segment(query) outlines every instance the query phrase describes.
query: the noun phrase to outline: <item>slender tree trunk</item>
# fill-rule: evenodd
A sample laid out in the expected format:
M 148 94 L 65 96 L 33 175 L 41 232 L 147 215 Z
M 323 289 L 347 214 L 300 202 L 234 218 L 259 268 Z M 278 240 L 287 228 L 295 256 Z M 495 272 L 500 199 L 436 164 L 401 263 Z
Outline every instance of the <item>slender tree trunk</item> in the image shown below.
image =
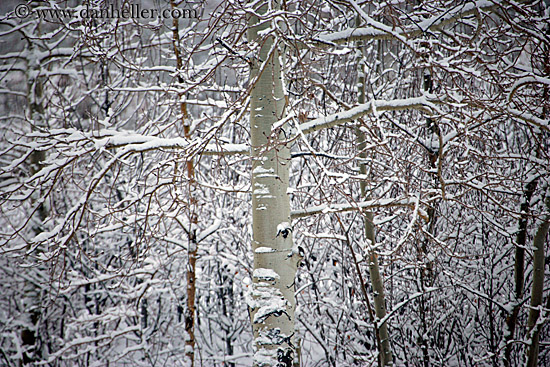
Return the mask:
M 533 367 L 537 366 L 539 350 L 539 338 L 542 325 L 536 325 L 540 315 L 542 306 L 544 286 L 545 266 L 545 252 L 544 247 L 550 226 L 550 188 L 547 188 L 545 200 L 545 208 L 547 212 L 544 217 L 538 228 L 533 241 L 533 246 L 534 250 L 533 257 L 533 279 L 531 291 L 531 297 L 530 310 L 528 320 L 528 330 L 531 337 L 531 341 L 527 353 L 527 367 Z
M 441 148 L 441 133 L 438 124 L 431 117 L 427 117 L 426 122 L 427 134 L 431 135 L 428 149 L 428 158 L 431 171 L 434 172 L 440 168 L 440 160 L 439 151 Z M 424 367 L 431 366 L 429 350 L 430 346 L 428 338 L 428 329 L 427 320 L 429 311 L 427 303 L 427 296 L 423 295 L 419 301 L 419 308 L 421 328 L 421 333 L 417 339 L 422 351 L 422 359 Z M 421 290 L 424 294 L 426 286 L 431 286 L 434 280 L 433 271 L 433 266 L 428 256 L 429 252 L 429 241 L 427 237 L 418 249 L 418 259 L 419 263 L 426 263 L 420 270 L 420 284 Z M 436 210 L 436 203 L 434 200 L 427 211 L 428 217 L 427 230 L 431 235 L 435 235 L 435 226 L 437 221 Z M 429 93 L 433 93 L 433 83 L 430 70 L 426 68 L 423 73 L 423 90 Z M 432 189 L 438 189 L 439 183 L 437 171 L 433 176 L 434 183 Z
M 374 294 L 374 305 L 376 318 L 376 322 L 386 316 L 386 311 L 384 285 L 380 272 L 378 259 L 378 255 L 374 249 L 375 241 L 375 230 L 372 211 L 366 211 L 364 214 L 364 223 L 365 235 L 368 242 L 368 251 L 370 279 Z M 380 342 L 379 349 L 379 364 L 382 366 L 391 366 L 393 361 L 387 323 L 381 324 L 377 330 Z M 361 104 L 365 103 L 365 61 L 361 45 L 359 45 L 361 50 L 358 74 L 358 102 Z M 356 128 L 355 130 L 358 149 L 360 158 L 368 158 L 365 151 L 366 145 L 366 136 L 360 128 Z M 360 182 L 361 200 L 369 200 L 370 198 L 366 182 L 364 180 Z M 360 172 L 363 176 L 367 174 L 366 163 L 360 163 Z
M 186 354 L 190 362 L 190 366 L 193 367 L 194 363 L 195 338 L 194 327 L 195 315 L 196 309 L 195 305 L 196 291 L 196 265 L 198 246 L 196 230 L 198 222 L 198 216 L 196 212 L 196 200 L 194 196 L 195 177 L 193 162 L 191 159 L 186 161 L 186 168 L 189 185 L 189 219 L 190 227 L 188 233 L 188 253 L 187 278 L 187 306 L 185 314 L 185 329 L 187 333 L 186 348 Z M 188 118 L 187 108 L 185 103 L 181 103 L 181 108 L 182 120 L 184 131 L 184 136 L 189 139 L 190 137 L 190 128 Z
M 254 366 L 292 366 L 295 352 L 294 335 L 295 288 L 294 282 L 297 266 L 296 257 L 292 249 L 293 245 L 290 221 L 290 204 L 287 192 L 289 181 L 290 152 L 288 146 L 278 142 L 285 137 L 283 132 L 277 135 L 272 134 L 272 125 L 284 116 L 285 97 L 283 91 L 280 53 L 272 35 L 262 37 L 259 32 L 270 28 L 270 21 L 259 25 L 257 16 L 253 16 L 249 19 L 248 39 L 252 44 L 259 43 L 260 51 L 251 68 L 251 81 L 257 80 L 251 92 L 250 116 L 252 155 L 252 215 L 254 263 L 252 298 L 249 302 L 255 345 Z M 273 3 L 256 3 L 259 8 L 255 9 L 258 14 L 266 14 L 268 9 L 274 9 L 278 4 Z
M 35 283 L 41 278 L 40 272 L 44 268 L 40 266 L 36 268 L 31 268 L 32 274 L 29 274 L 29 278 L 35 281 L 26 281 L 23 290 L 23 305 L 27 318 L 25 327 L 22 329 L 20 334 L 22 349 L 22 354 L 20 362 L 21 366 L 33 365 L 39 358 L 39 335 L 37 330 L 41 314 L 40 289 L 39 284 Z M 45 126 L 45 122 L 43 102 L 43 81 L 40 75 L 40 66 L 37 60 L 33 58 L 28 65 L 27 88 L 27 101 L 32 129 L 41 128 Z M 31 236 L 34 237 L 44 231 L 43 224 L 48 215 L 48 212 L 45 204 L 41 204 L 32 215 L 31 222 Z M 46 157 L 45 151 L 35 150 L 30 156 L 30 168 L 29 172 L 31 176 L 41 170 Z M 31 198 L 34 204 L 40 197 L 40 192 L 35 192 L 36 197 Z M 30 44 L 28 49 L 31 54 L 35 51 L 35 46 Z M 36 252 L 40 252 L 40 248 L 33 250 Z
M 534 238 L 533 245 L 534 250 L 533 257 L 533 280 L 531 292 L 531 306 L 528 318 L 528 329 L 531 336 L 531 341 L 527 353 L 527 367 L 534 367 L 537 365 L 539 350 L 539 338 L 542 327 L 542 324 L 536 324 L 541 312 L 544 288 L 545 266 L 545 253 L 544 246 L 550 226 L 550 187 L 546 181 L 545 204 L 546 212 L 542 221 L 538 228 Z M 547 42 L 543 45 L 544 51 L 544 74 L 550 78 L 550 48 Z M 546 85 L 543 90 L 543 100 L 548 100 L 550 92 L 550 88 Z M 542 110 L 541 118 L 548 118 L 549 111 L 546 106 Z M 550 26 L 546 26 L 546 36 L 550 36 Z M 550 296 L 547 303 L 550 304 Z
M 188 260 L 186 276 L 187 282 L 187 286 L 186 290 L 187 296 L 187 305 L 184 318 L 184 325 L 187 335 L 185 353 L 191 367 L 194 365 L 195 338 L 194 327 L 196 307 L 195 308 L 196 286 L 196 263 L 198 246 L 196 234 L 196 229 L 198 222 L 198 217 L 196 211 L 196 199 L 194 196 L 195 178 L 194 165 L 192 158 L 186 161 L 186 169 L 189 191 L 188 209 L 189 215 L 188 244 Z M 183 57 L 180 52 L 179 29 L 178 19 L 173 17 L 173 44 L 176 61 L 177 70 L 181 72 L 183 68 Z M 190 140 L 191 136 L 187 106 L 186 102 L 180 102 L 180 111 L 183 127 L 184 137 Z M 183 85 L 184 81 L 180 73 L 178 76 L 178 82 Z M 175 0 L 170 1 L 172 9 L 176 8 Z M 179 99 L 182 100 L 184 96 L 179 94 Z
M 523 297 L 524 289 L 525 249 L 527 233 L 528 216 L 531 198 L 539 180 L 534 179 L 527 183 L 525 188 L 523 201 L 520 206 L 521 215 L 518 226 L 518 231 L 516 237 L 515 259 L 514 268 L 515 294 L 515 303 L 512 311 L 508 316 L 506 321 L 508 332 L 505 338 L 506 341 L 504 362 L 506 366 L 512 366 L 512 341 L 514 337 L 517 320 L 521 306 L 520 302 Z

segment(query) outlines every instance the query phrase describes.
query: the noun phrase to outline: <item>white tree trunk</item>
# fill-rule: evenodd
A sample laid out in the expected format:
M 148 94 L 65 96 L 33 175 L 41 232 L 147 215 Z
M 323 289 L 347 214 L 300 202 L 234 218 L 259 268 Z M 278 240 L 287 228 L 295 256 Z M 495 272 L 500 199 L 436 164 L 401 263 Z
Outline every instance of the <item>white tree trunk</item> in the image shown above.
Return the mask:
M 283 91 L 280 54 L 272 36 L 262 39 L 257 33 L 270 27 L 270 21 L 256 27 L 258 21 L 257 17 L 250 17 L 249 22 L 248 38 L 251 43 L 258 42 L 261 47 L 258 57 L 253 63 L 251 73 L 251 81 L 257 80 L 251 92 L 251 108 L 250 113 L 252 156 L 252 212 L 253 228 L 252 249 L 254 253 L 254 264 L 252 297 L 249 303 L 256 350 L 254 357 L 254 366 L 291 366 L 294 355 L 294 331 L 295 291 L 294 282 L 297 266 L 297 255 L 293 255 L 292 249 L 293 245 L 290 223 L 290 205 L 287 193 L 289 178 L 290 152 L 287 146 L 278 142 L 285 137 L 282 133 L 272 135 L 272 125 L 283 117 L 285 100 Z M 265 4 L 256 10 L 260 14 L 265 14 L 269 6 Z

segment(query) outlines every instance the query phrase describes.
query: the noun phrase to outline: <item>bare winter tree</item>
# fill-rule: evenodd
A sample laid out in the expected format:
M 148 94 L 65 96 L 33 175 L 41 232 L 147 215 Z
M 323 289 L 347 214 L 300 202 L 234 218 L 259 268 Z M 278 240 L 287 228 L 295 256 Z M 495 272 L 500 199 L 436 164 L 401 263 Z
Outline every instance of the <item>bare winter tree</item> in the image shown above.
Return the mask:
M 546 365 L 548 360 L 548 198 L 550 55 L 548 2 L 470 1 L 365 2 L 345 1 L 188 2 L 184 1 L 139 2 L 153 17 L 122 16 L 136 11 L 138 2 L 90 0 L 83 3 L 60 1 L 0 5 L 0 96 L 1 106 L 0 205 L 0 293 L 0 357 L 3 365 L 230 366 L 355 366 L 370 365 L 453 366 Z

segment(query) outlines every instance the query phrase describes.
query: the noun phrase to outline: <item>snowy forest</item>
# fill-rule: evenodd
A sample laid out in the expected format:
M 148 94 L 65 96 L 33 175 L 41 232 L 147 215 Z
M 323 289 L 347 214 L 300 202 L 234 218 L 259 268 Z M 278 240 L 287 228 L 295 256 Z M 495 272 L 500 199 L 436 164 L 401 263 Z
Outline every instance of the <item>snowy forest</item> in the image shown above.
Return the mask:
M 550 0 L 249 0 L 2 0 L 0 4 L 0 366 L 100 367 L 197 366 L 255 367 L 374 366 L 550 366 Z

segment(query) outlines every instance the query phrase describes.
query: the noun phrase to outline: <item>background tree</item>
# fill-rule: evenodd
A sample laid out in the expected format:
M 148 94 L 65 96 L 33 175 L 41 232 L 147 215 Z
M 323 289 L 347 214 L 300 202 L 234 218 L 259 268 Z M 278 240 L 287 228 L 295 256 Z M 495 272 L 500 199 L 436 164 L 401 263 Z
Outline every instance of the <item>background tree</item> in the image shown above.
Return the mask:
M 487 366 L 547 363 L 547 245 L 548 130 L 548 9 L 545 2 L 468 2 L 446 1 L 379 3 L 300 1 L 257 3 L 228 2 L 141 4 L 171 11 L 197 6 L 198 18 L 143 19 L 37 16 L 39 10 L 82 9 L 70 2 L 38 4 L 29 18 L 16 18 L 13 4 L 2 3 L 1 36 L 2 128 L 0 178 L 2 278 L 0 358 L 9 366 L 30 361 L 54 365 L 271 365 L 334 366 L 385 364 Z M 91 0 L 84 5 L 97 10 L 110 4 Z M 24 330 L 35 333 L 31 344 L 20 337 Z M 28 317 L 35 309 L 40 315 L 35 323 Z M 21 303 L 26 299 L 35 302 L 32 310 Z M 386 324 L 389 338 L 381 336 Z

